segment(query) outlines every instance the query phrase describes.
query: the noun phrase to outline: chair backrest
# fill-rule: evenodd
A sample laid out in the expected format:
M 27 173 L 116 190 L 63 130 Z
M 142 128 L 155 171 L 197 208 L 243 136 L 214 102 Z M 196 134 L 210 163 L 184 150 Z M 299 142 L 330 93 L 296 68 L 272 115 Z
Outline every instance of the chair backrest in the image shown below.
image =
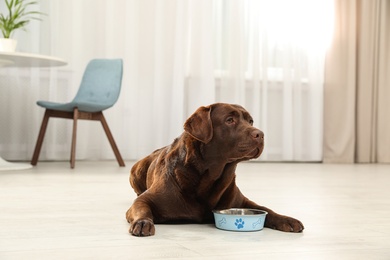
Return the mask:
M 75 103 L 84 103 L 95 104 L 105 109 L 114 105 L 119 97 L 121 87 L 123 71 L 123 63 L 122 59 L 93 59 L 88 64 L 86 68 L 78 91 L 73 101 Z

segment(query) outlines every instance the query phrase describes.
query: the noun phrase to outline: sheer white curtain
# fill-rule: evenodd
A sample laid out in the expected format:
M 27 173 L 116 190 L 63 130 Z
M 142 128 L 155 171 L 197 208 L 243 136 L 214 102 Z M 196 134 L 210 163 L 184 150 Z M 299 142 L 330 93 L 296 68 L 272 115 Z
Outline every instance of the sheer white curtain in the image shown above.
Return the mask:
M 217 37 L 215 53 L 217 62 L 217 99 L 242 104 L 253 114 L 256 123 L 265 133 L 266 147 L 261 160 L 304 161 L 320 161 L 322 157 L 322 126 L 324 57 L 332 26 L 332 1 L 315 1 L 299 0 L 289 1 L 279 0 L 225 1 L 221 0 L 216 2 L 216 33 Z
M 45 69 L 2 68 L 0 72 L 1 98 L 0 155 L 7 160 L 30 160 L 44 111 L 34 104 L 37 99 L 64 102 L 71 100 L 78 89 L 81 76 L 87 62 L 93 58 L 124 58 L 124 75 L 121 95 L 117 104 L 104 113 L 124 159 L 137 159 L 170 142 L 181 133 L 184 120 L 199 106 L 217 102 L 239 103 L 248 109 L 255 117 L 255 125 L 264 130 L 266 137 L 266 147 L 262 160 L 291 160 L 316 161 L 322 159 L 322 108 L 323 62 L 327 29 L 324 18 L 327 22 L 332 10 L 326 6 L 328 1 L 264 1 L 178 0 L 161 1 L 153 0 L 41 0 L 40 5 L 41 11 L 47 13 L 41 23 L 33 22 L 27 32 L 21 32 L 16 36 L 19 40 L 19 51 L 34 52 L 61 57 L 70 63 L 65 67 Z M 101 127 L 93 122 L 81 122 L 79 126 L 76 159 L 115 159 Z M 70 151 L 71 121 L 53 119 L 49 124 L 41 154 L 40 160 L 68 160 Z

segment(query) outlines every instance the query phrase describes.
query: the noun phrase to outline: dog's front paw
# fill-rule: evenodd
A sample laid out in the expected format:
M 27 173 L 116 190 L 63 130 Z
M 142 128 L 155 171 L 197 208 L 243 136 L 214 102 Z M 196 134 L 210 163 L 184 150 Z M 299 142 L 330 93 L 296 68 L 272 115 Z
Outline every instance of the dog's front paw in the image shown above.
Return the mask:
M 149 219 L 141 219 L 139 220 L 133 221 L 130 226 L 129 233 L 130 233 L 135 236 L 151 236 L 155 234 L 155 227 L 153 221 Z
M 303 224 L 298 220 L 290 217 L 284 216 L 279 216 L 281 215 L 269 218 L 267 216 L 265 224 L 266 227 L 286 232 L 297 232 L 295 233 L 301 232 L 305 229 L 304 228 Z

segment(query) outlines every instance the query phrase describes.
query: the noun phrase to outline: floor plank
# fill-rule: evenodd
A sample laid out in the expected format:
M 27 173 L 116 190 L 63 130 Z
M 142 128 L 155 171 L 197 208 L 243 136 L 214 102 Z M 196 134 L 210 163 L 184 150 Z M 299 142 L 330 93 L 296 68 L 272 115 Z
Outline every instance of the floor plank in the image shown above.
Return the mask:
M 135 196 L 128 183 L 129 170 L 133 162 L 128 162 L 125 168 L 118 167 L 115 161 L 97 162 L 78 161 L 74 170 L 70 169 L 68 162 L 39 162 L 38 166 L 28 170 L 0 172 L 0 259 L 136 259 L 233 259 L 256 259 L 260 257 L 270 259 L 390 259 L 390 225 L 389 221 L 390 207 L 390 165 L 378 164 L 340 165 L 285 163 L 241 163 L 237 170 L 237 183 L 243 193 L 249 198 L 282 214 L 290 215 L 301 220 L 306 227 L 302 234 L 291 234 L 267 229 L 257 232 L 241 233 L 218 230 L 212 225 L 156 225 L 156 236 L 144 238 L 134 237 L 128 234 L 128 225 L 124 216 Z

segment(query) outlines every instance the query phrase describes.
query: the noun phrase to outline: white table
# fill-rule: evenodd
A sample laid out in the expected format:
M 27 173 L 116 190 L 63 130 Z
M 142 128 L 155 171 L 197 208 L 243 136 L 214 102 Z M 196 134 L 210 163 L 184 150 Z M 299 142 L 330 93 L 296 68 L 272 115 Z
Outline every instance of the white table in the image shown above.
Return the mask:
M 67 64 L 67 62 L 59 58 L 50 56 L 29 53 L 15 52 L 0 52 L 0 68 L 3 67 L 44 67 L 63 66 Z M 5 160 L 0 156 L 0 171 L 11 170 L 19 170 L 28 169 L 32 167 L 32 165 L 23 163 L 12 163 Z

